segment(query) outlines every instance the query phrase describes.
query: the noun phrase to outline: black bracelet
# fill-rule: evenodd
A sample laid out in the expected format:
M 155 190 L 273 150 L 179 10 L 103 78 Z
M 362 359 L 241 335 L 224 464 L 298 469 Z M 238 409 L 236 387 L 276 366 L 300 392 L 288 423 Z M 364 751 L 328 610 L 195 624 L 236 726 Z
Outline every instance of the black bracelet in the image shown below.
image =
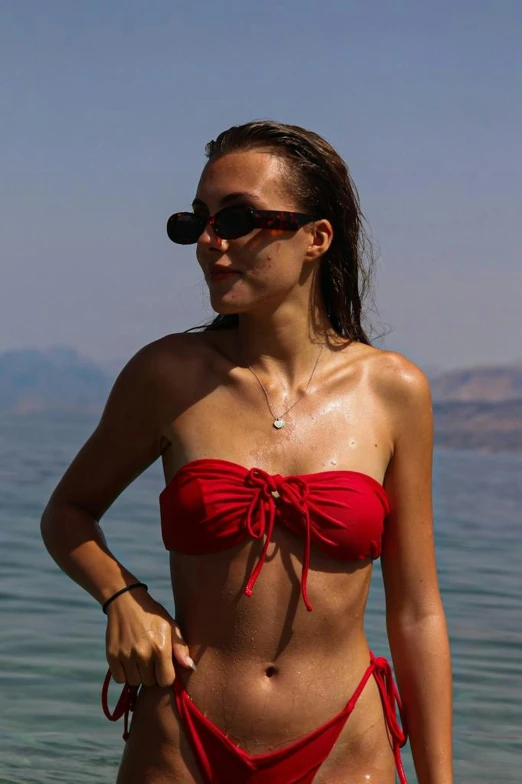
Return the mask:
M 107 614 L 107 608 L 113 600 L 114 600 L 124 593 L 131 590 L 138 588 L 143 588 L 148 591 L 148 585 L 141 582 L 136 582 L 138 583 L 131 584 L 118 591 L 106 600 L 102 606 L 102 609 L 105 614 Z

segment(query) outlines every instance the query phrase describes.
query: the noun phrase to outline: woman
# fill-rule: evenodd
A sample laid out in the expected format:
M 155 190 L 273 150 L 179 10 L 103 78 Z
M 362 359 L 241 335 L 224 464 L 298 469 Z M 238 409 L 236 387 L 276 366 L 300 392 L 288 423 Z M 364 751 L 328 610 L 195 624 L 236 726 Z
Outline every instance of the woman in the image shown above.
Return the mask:
M 419 782 L 433 784 L 451 783 L 451 676 L 447 632 L 437 582 L 432 529 L 431 492 L 432 424 L 429 388 L 423 373 L 403 356 L 372 347 L 361 323 L 361 302 L 367 275 L 362 265 L 362 213 L 344 161 L 321 137 L 297 127 L 261 121 L 229 129 L 207 146 L 208 161 L 200 178 L 192 213 L 178 213 L 169 219 L 167 230 L 172 241 L 195 246 L 217 318 L 205 331 L 166 336 L 138 352 L 119 375 L 99 424 L 54 491 L 41 521 L 45 544 L 62 569 L 99 601 L 107 613 L 107 656 L 113 679 L 126 685 L 116 716 L 134 704 L 133 720 L 118 778 L 119 784 L 164 784 L 175 782 L 389 784 L 402 772 L 399 747 L 405 741 L 397 722 L 389 665 L 370 654 L 362 623 L 374 559 L 382 555 L 388 634 Z M 171 558 L 176 621 L 110 552 L 97 522 L 128 484 L 161 455 L 167 484 L 160 498 L 162 533 Z

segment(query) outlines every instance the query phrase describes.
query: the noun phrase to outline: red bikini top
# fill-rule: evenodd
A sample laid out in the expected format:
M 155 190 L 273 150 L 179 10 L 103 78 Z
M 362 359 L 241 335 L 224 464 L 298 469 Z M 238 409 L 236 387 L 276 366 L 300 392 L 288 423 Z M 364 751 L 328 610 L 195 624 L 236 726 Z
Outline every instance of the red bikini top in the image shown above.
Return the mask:
M 361 472 L 342 470 L 288 476 L 272 475 L 259 468 L 248 469 L 231 461 L 213 458 L 201 458 L 189 462 L 178 471 L 160 495 L 162 537 L 166 549 L 189 554 L 211 553 L 231 548 L 250 537 L 257 539 L 265 538 L 263 550 L 246 586 L 245 593 L 250 596 L 265 560 L 276 520 L 305 539 L 301 587 L 303 599 L 308 610 L 312 609 L 307 596 L 307 578 L 312 543 L 332 558 L 348 561 L 379 558 L 381 551 L 381 543 L 385 518 L 389 512 L 389 502 L 384 488 L 373 478 Z

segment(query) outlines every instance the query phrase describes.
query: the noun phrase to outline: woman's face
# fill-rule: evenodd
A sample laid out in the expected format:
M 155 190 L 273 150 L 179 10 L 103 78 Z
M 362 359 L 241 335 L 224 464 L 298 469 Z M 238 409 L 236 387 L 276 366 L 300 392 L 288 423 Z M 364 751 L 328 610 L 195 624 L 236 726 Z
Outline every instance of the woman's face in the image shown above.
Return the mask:
M 211 304 L 214 310 L 221 314 L 249 312 L 267 304 L 276 304 L 284 299 L 292 289 L 299 285 L 303 275 L 303 264 L 307 261 L 313 233 L 313 224 L 308 224 L 296 231 L 282 231 L 267 229 L 255 229 L 245 236 L 232 240 L 220 239 L 208 225 L 197 243 L 197 258 L 209 287 Z M 201 176 L 193 206 L 194 212 L 210 217 L 224 207 L 232 205 L 244 205 L 265 210 L 302 211 L 285 190 L 286 165 L 283 159 L 268 152 L 256 150 L 228 154 L 206 165 Z

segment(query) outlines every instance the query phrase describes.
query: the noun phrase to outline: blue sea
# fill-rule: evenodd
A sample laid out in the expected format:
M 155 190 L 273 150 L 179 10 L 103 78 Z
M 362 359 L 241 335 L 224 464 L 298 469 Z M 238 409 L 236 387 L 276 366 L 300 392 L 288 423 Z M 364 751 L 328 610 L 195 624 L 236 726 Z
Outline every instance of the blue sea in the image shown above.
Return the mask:
M 0 629 L 0 784 L 109 784 L 114 781 L 123 744 L 120 726 L 108 723 L 100 709 L 100 687 L 106 668 L 104 649 L 105 618 L 96 602 L 57 569 L 42 545 L 39 532 L 39 517 L 47 498 L 71 458 L 93 428 L 95 420 L 90 416 L 34 414 L 0 419 Z M 455 780 L 460 784 L 505 784 L 522 782 L 522 455 L 436 451 L 434 480 L 436 540 L 441 587 L 449 624 L 453 658 L 455 702 Z M 167 557 L 161 542 L 157 498 L 162 486 L 161 466 L 155 464 L 126 491 L 104 518 L 104 528 L 113 552 L 149 585 L 156 598 L 173 611 Z M 380 570 L 376 567 L 367 616 L 367 633 L 373 650 L 387 655 Z M 407 751 L 406 764 L 410 782 L 416 781 Z

